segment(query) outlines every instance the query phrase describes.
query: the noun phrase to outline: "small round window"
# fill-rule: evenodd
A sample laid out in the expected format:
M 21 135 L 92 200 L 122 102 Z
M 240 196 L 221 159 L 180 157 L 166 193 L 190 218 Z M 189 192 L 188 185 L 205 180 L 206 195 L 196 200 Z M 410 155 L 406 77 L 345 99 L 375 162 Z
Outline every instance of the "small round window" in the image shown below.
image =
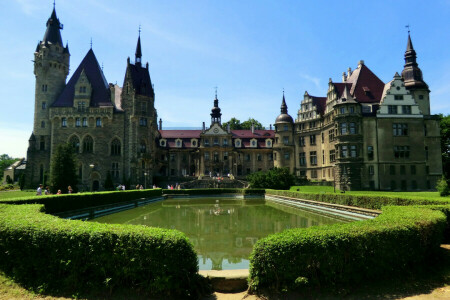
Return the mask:
M 236 146 L 239 147 L 240 145 L 240 141 L 236 141 Z
M 197 143 L 196 142 L 196 141 L 193 141 L 192 144 L 195 148 Z
M 177 146 L 180 147 L 181 145 L 181 141 L 178 140 L 177 142 Z
M 252 146 L 256 146 L 256 141 L 252 141 Z

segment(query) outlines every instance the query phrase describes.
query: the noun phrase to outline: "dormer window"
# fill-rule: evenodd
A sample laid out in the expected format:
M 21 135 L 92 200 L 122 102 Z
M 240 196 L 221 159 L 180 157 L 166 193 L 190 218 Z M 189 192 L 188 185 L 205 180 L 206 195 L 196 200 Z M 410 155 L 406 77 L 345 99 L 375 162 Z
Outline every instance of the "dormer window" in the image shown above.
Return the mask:
M 197 147 L 197 140 L 196 139 L 192 139 L 191 142 L 191 146 L 193 147 Z
M 270 148 L 271 146 L 272 148 L 272 141 L 269 139 L 267 139 L 266 142 L 266 147 Z
M 256 147 L 257 145 L 257 141 L 254 139 L 251 140 L 251 145 L 252 147 Z
M 86 93 L 86 86 L 80 86 L 79 89 L 79 93 Z
M 177 147 L 181 148 L 182 144 L 182 142 L 179 138 L 177 141 L 176 139 L 176 147 Z
M 240 140 L 236 140 L 235 142 L 235 146 L 237 147 L 241 147 L 241 141 Z
M 165 147 L 166 145 L 166 140 L 165 139 L 161 139 L 160 141 L 160 145 L 161 147 Z

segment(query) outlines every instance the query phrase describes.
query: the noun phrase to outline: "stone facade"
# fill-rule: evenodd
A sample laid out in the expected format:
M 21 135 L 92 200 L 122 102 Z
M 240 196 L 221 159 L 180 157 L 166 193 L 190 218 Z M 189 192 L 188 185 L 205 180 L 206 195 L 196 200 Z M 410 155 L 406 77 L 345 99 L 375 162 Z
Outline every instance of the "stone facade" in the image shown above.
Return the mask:
M 26 185 L 33 188 L 48 177 L 52 152 L 59 143 L 71 143 L 75 149 L 79 166 L 79 190 L 102 190 L 109 171 L 115 184 L 130 182 L 132 186 L 138 184 L 150 186 L 156 176 L 165 181 L 189 180 L 209 176 L 227 176 L 244 179 L 246 175 L 275 167 L 287 167 L 293 174 L 313 180 L 333 182 L 340 189 L 397 190 L 421 190 L 433 188 L 442 171 L 438 117 L 430 114 L 430 92 L 416 61 L 416 54 L 409 36 L 405 55 L 405 67 L 401 75 L 396 73 L 393 79 L 385 85 L 361 60 L 355 70 L 348 69 L 343 75 L 342 82 L 333 82 L 330 78 L 326 97 L 316 97 L 305 93 L 295 120 L 288 113 L 284 95 L 279 116 L 275 120 L 274 129 L 231 130 L 222 126 L 217 94 L 211 112 L 211 125 L 198 130 L 163 130 L 161 119 L 158 127 L 154 92 L 150 77 L 148 63 L 143 67 L 140 36 L 137 43 L 134 63 L 128 57 L 123 86 L 108 84 L 91 48 L 66 84 L 70 56 L 68 46 L 63 45 L 60 33 L 61 25 L 53 9 L 43 40 L 38 45 L 35 52 L 34 71 L 36 78 L 34 125 L 27 154 Z

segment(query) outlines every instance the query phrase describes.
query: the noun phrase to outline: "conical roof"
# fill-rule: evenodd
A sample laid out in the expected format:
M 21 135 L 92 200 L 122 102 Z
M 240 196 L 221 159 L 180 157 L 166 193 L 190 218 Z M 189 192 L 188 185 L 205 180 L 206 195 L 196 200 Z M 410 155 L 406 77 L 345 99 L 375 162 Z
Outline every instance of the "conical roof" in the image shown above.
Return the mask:
M 61 36 L 60 31 L 63 27 L 58 18 L 57 17 L 55 8 L 54 7 L 51 15 L 46 24 L 47 28 L 43 38 L 43 42 L 46 44 L 49 43 L 53 44 L 57 44 L 61 46 L 63 46 L 63 44 Z

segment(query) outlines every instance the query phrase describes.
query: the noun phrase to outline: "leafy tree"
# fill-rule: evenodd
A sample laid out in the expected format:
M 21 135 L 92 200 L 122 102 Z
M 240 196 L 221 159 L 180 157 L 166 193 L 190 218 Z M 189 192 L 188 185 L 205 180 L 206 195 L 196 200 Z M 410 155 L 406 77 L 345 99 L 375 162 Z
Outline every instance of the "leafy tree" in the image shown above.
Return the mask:
M 444 175 L 447 180 L 450 180 L 450 115 L 445 116 L 441 115 L 440 122 L 441 145 L 442 160 L 443 166 Z
M 251 125 L 254 124 L 256 130 L 257 129 L 265 129 L 260 122 L 252 118 L 250 118 L 246 121 L 242 122 L 242 129 L 251 129 Z
M 114 184 L 112 178 L 111 173 L 108 171 L 106 179 L 104 184 L 105 190 L 110 191 L 114 190 Z
M 2 180 L 3 176 L 3 171 L 8 167 L 14 163 L 16 161 L 20 159 L 16 158 L 13 158 L 11 157 L 7 154 L 4 154 L 0 155 L 0 181 Z
M 289 168 L 274 168 L 267 171 L 261 171 L 251 174 L 247 176 L 247 180 L 249 181 L 252 188 L 268 188 L 273 189 L 284 190 L 288 189 L 295 184 L 295 176 L 289 172 Z
M 22 191 L 25 185 L 25 175 L 22 173 L 19 177 L 19 186 Z
M 75 190 L 78 180 L 75 155 L 74 150 L 72 145 L 68 144 L 61 144 L 56 147 L 55 152 L 52 157 L 50 171 L 50 182 L 53 192 L 55 192 L 59 189 L 66 192 L 69 185 Z
M 225 122 L 221 125 L 225 128 L 227 128 L 228 124 L 230 125 L 230 129 L 233 130 L 243 129 L 241 124 L 239 120 L 233 117 L 227 122 Z

